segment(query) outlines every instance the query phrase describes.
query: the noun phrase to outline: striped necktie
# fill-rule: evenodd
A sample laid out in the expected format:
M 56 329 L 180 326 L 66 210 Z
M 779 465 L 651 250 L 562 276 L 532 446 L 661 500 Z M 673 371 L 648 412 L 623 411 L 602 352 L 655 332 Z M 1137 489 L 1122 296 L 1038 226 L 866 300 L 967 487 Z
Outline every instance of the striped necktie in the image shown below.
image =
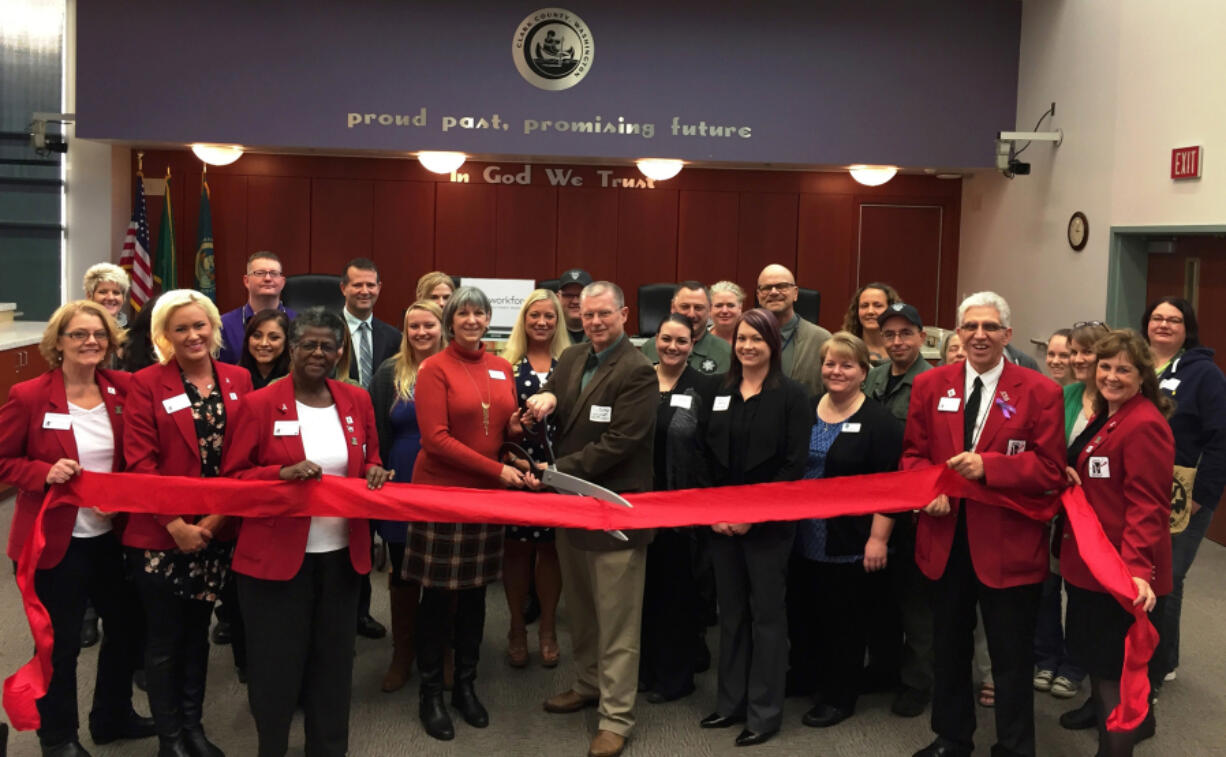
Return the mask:
M 373 356 L 371 342 L 371 329 L 369 321 L 362 323 L 359 327 L 359 344 L 358 348 L 359 366 L 359 381 L 364 388 L 369 388 L 373 371 Z

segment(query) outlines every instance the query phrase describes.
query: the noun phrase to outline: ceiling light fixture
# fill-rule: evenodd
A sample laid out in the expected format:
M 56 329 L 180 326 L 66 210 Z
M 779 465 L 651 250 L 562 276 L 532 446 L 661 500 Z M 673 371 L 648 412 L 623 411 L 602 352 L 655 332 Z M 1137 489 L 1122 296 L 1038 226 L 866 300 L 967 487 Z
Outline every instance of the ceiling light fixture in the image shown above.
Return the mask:
M 647 177 L 656 181 L 663 181 L 674 177 L 680 172 L 683 166 L 683 161 L 676 159 L 665 159 L 649 158 L 636 161 L 637 168 Z
M 850 167 L 849 171 L 853 179 L 862 185 L 871 186 L 879 186 L 891 180 L 896 174 L 898 170 L 896 166 L 880 166 L 856 165 Z
M 417 154 L 418 160 L 423 167 L 432 172 L 442 174 L 448 174 L 458 169 L 466 160 L 467 156 L 463 152 L 445 151 L 422 151 Z
M 243 147 L 236 145 L 227 145 L 198 143 L 191 146 L 192 151 L 200 160 L 209 165 L 218 166 L 223 166 L 231 164 L 238 160 L 243 155 Z

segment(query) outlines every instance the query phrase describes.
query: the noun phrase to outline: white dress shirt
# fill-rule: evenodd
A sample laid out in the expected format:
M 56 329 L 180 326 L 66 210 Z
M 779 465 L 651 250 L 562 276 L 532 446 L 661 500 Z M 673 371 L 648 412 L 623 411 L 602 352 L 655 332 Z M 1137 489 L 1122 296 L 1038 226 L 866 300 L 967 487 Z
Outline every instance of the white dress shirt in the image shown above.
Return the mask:
M 106 404 L 101 401 L 96 407 L 87 410 L 70 402 L 68 404 L 74 438 L 77 448 L 79 465 L 86 471 L 111 473 L 113 468 L 114 438 Z M 111 519 L 100 516 L 89 507 L 79 507 L 71 535 L 76 538 L 91 538 L 112 531 Z
M 300 425 L 300 433 L 306 459 L 319 465 L 324 475 L 346 476 L 348 468 L 348 452 L 345 436 L 335 404 L 320 409 L 297 402 L 296 407 Z M 347 517 L 312 517 L 306 549 L 306 553 L 324 553 L 347 548 L 349 543 L 349 525 Z
M 968 400 L 973 390 L 974 379 L 978 376 L 982 384 L 978 413 L 974 427 L 972 451 L 976 449 L 983 426 L 994 402 L 997 386 L 1003 371 L 1005 361 L 1003 355 L 999 362 L 992 368 L 981 374 L 976 373 L 970 362 L 966 361 L 964 396 L 964 402 Z

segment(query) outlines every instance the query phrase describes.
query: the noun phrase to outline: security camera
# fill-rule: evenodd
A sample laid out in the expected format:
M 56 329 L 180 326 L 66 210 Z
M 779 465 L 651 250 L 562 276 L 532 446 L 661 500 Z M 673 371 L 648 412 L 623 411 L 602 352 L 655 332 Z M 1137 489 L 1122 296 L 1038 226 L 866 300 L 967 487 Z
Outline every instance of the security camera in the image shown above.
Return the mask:
M 68 149 L 67 139 L 63 134 L 47 133 L 47 123 L 55 123 L 64 124 L 75 120 L 75 114 L 51 113 L 39 113 L 35 112 L 31 123 L 29 135 L 31 147 L 40 154 L 55 153 L 66 153 Z

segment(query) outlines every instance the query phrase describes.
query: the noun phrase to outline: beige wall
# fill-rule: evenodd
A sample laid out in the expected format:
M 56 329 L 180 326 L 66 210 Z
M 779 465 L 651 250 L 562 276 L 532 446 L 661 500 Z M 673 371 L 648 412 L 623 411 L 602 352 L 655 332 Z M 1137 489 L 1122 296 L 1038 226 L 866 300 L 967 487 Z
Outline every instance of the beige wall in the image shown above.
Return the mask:
M 1015 343 L 1045 337 L 1056 328 L 1105 315 L 1110 227 L 1139 225 L 1226 224 L 1226 158 L 1215 164 L 1214 155 L 1226 155 L 1226 103 L 1219 80 L 1226 69 L 1226 4 L 1210 0 L 1151 1 L 1147 0 L 1026 0 L 1023 11 L 1017 123 L 1000 127 L 1028 130 L 1053 100 L 1058 104 L 1053 124 L 1066 134 L 1061 147 L 1035 142 L 1021 158 L 1032 164 L 1032 174 L 1009 180 L 996 173 L 981 173 L 964 182 L 959 292 L 995 289 L 1007 298 L 1014 312 Z M 1197 143 L 1206 147 L 1202 180 L 1176 184 L 1169 179 L 1170 149 Z M 1090 240 L 1082 253 L 1072 252 L 1065 239 L 1070 214 L 1080 210 L 1090 219 Z

